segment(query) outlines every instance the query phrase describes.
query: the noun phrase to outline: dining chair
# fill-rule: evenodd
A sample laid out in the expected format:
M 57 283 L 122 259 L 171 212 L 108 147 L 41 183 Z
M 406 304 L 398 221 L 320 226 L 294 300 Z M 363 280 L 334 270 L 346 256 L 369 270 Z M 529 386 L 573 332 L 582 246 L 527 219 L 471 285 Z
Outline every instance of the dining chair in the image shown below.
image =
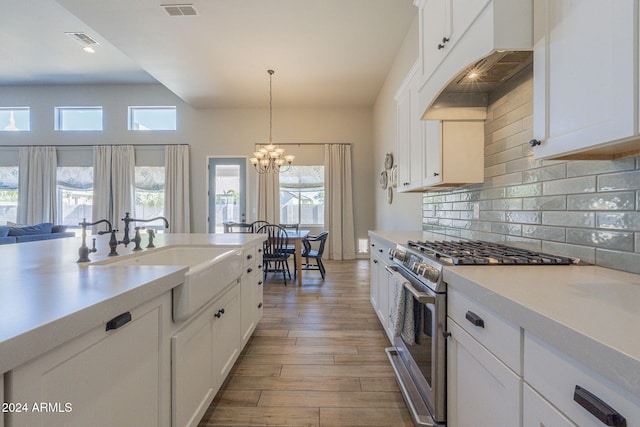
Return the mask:
M 253 230 L 251 224 L 234 222 L 231 221 L 223 223 L 225 233 L 251 233 Z
M 314 236 L 308 236 L 302 240 L 303 247 L 302 256 L 306 261 L 303 266 L 303 270 L 319 270 L 324 281 L 326 270 L 322 261 L 322 258 L 326 242 L 329 233 L 328 231 L 324 231 Z M 315 264 L 310 263 L 309 259 L 315 259 Z
M 262 220 L 258 220 L 251 223 L 251 232 L 256 233 L 259 228 L 265 225 L 269 225 L 270 223 L 267 221 Z
M 268 235 L 267 239 L 263 242 L 263 269 L 264 279 L 266 282 L 267 273 L 271 272 L 275 273 L 282 272 L 285 287 L 287 282 L 287 275 L 291 280 L 291 276 L 288 264 L 288 260 L 290 255 L 286 250 L 288 243 L 288 236 L 286 230 L 281 226 L 273 224 L 268 224 L 257 229 L 256 233 L 264 233 Z
M 295 245 L 291 244 L 289 244 L 286 249 L 286 252 L 293 255 L 294 277 L 295 281 L 296 277 L 297 272 L 295 267 L 297 258 L 296 255 Z M 286 230 L 289 231 L 289 230 L 294 231 L 297 233 L 299 232 L 299 224 L 295 223 L 297 224 L 278 224 Z

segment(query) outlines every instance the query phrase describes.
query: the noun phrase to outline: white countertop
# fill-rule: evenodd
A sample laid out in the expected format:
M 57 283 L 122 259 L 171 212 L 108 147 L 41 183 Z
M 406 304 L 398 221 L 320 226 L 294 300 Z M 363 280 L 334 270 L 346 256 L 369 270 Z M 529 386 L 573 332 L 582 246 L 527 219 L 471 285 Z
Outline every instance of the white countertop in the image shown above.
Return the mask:
M 640 275 L 594 266 L 453 266 L 444 268 L 444 280 L 451 286 L 462 291 L 473 299 L 520 326 L 635 395 L 640 397 Z M 408 240 L 444 240 L 457 238 L 426 232 L 400 232 L 372 230 L 369 235 L 404 244 Z
M 183 282 L 187 268 L 182 266 L 126 266 L 92 265 L 76 262 L 81 241 L 80 237 L 0 245 L 0 287 L 2 294 L 0 301 L 0 373 L 8 371 L 33 358 L 104 323 L 112 318 L 170 290 Z M 259 235 L 234 233 L 236 234 L 159 234 L 155 240 L 157 248 L 178 245 L 213 245 L 225 247 L 235 247 L 265 238 Z M 98 252 L 89 255 L 92 261 L 107 259 L 109 235 L 96 236 Z M 117 250 L 120 255 L 132 254 L 133 243 L 126 248 L 120 244 Z M 87 236 L 87 244 L 91 247 L 91 237 Z M 147 243 L 144 235 L 143 246 Z

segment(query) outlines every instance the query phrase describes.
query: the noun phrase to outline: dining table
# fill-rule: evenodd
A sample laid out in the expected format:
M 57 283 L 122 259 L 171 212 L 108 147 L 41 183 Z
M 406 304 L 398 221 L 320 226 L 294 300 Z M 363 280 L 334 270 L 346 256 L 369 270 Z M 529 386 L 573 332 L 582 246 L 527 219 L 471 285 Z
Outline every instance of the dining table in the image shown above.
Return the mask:
M 290 242 L 293 241 L 295 253 L 295 272 L 297 285 L 302 286 L 302 240 L 309 235 L 309 230 L 292 230 L 287 229 L 286 231 Z

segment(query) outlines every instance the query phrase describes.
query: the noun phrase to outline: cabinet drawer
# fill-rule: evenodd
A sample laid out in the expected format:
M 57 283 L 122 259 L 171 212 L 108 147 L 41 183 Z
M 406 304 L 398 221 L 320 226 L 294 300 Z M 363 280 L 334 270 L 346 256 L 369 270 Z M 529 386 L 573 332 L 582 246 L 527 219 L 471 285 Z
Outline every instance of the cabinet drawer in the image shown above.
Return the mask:
M 604 424 L 574 400 L 574 394 L 578 386 L 594 395 L 626 419 L 626 427 L 635 427 L 640 426 L 640 398 L 625 391 L 617 385 L 605 379 L 587 367 L 569 357 L 533 335 L 525 331 L 524 348 L 524 380 L 569 418 L 574 423 L 582 427 L 602 427 Z M 638 375 L 631 372 L 627 375 Z
M 389 249 L 391 248 L 395 248 L 397 244 L 381 239 L 376 239 L 372 238 L 370 244 L 371 254 L 376 254 L 384 259 L 388 259 Z
M 253 246 L 255 247 L 251 247 L 243 249 L 244 263 L 245 267 L 250 266 L 248 265 L 252 263 L 255 261 L 258 254 L 257 249 L 257 247 Z M 261 251 L 260 254 L 261 256 Z
M 473 300 L 449 286 L 448 295 L 448 315 L 459 325 L 516 373 L 521 375 L 522 334 L 520 328 Z
M 569 420 L 546 400 L 525 383 L 523 389 L 523 427 L 538 427 L 542 426 L 565 427 L 576 427 L 576 425 Z

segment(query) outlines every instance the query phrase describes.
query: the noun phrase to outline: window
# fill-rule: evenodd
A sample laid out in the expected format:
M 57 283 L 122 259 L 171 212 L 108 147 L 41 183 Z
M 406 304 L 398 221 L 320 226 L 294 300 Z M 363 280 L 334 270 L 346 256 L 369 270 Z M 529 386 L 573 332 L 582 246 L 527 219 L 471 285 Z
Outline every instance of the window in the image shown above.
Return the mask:
M 19 170 L 17 166 L 12 166 L 8 167 L 4 166 L 0 168 L 0 224 L 6 224 L 7 221 L 16 222 L 17 216 L 18 194 L 18 184 Z
M 64 131 L 99 131 L 103 130 L 103 111 L 102 107 L 99 106 L 95 107 L 55 107 L 55 130 Z
M 281 208 L 280 217 L 280 223 L 298 223 L 308 225 L 324 225 L 324 166 L 292 166 L 288 171 L 280 173 L 280 204 Z
M 64 225 L 74 228 L 79 228 L 79 224 L 85 219 L 91 223 L 92 217 L 93 187 L 93 167 L 82 166 L 80 167 L 75 166 L 71 167 L 57 167 L 57 189 L 58 223 Z
M 0 108 L 0 131 L 30 131 L 30 107 L 15 107 L 13 108 Z
M 134 217 L 141 219 L 148 219 L 164 215 L 165 167 L 151 166 L 135 167 L 135 202 Z M 165 227 L 162 220 L 158 220 L 147 223 L 139 223 L 136 225 L 163 231 Z
M 150 106 L 148 107 L 129 107 L 128 130 L 176 130 L 176 106 Z

